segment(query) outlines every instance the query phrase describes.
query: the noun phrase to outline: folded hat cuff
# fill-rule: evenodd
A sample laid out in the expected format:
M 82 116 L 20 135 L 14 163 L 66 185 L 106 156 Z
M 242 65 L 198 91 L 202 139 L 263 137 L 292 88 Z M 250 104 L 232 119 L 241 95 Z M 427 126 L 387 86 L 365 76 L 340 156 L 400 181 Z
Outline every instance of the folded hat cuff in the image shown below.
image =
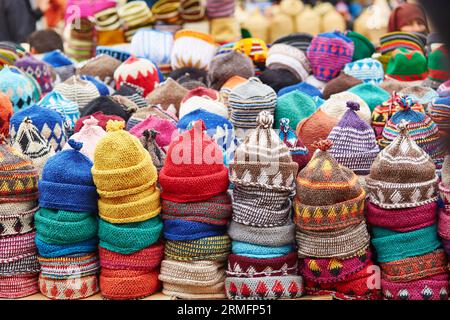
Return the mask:
M 34 241 L 36 235 L 35 231 L 21 235 L 10 237 L 0 237 L 0 263 L 5 263 L 14 261 L 18 260 L 22 257 L 34 252 L 36 249 Z
M 161 211 L 160 200 L 160 192 L 157 187 L 154 192 L 150 193 L 150 195 L 144 195 L 148 192 L 144 192 L 143 196 L 135 201 L 130 201 L 124 197 L 123 202 L 115 201 L 109 201 L 109 199 L 104 199 L 100 198 L 98 202 L 99 212 L 100 217 L 110 223 L 126 223 L 139 222 L 150 219 L 158 215 Z
M 79 254 L 95 252 L 97 249 L 98 243 L 98 239 L 97 237 L 76 243 L 74 243 L 67 245 L 60 245 L 48 243 L 44 241 L 37 235 L 35 240 L 39 255 L 48 258 L 65 256 L 75 254 Z
M 332 283 L 344 281 L 352 275 L 363 269 L 371 260 L 371 253 L 370 249 L 367 249 L 358 251 L 356 256 L 348 259 L 324 258 L 308 258 L 300 259 L 299 266 L 300 273 L 307 279 L 319 283 Z
M 99 291 L 98 280 L 96 275 L 89 276 L 70 279 L 66 279 L 62 280 L 52 279 L 45 277 L 41 274 L 39 277 L 39 285 L 41 293 L 45 296 L 51 299 L 58 300 L 75 300 L 82 299 L 86 298 L 95 294 Z
M 301 203 L 297 196 L 294 200 L 294 211 L 295 209 L 294 221 L 300 230 L 315 230 L 317 231 L 339 229 L 359 224 L 364 220 L 364 215 L 366 192 L 361 187 L 361 192 L 359 196 L 350 200 L 326 206 L 310 206 Z
M 186 241 L 166 241 L 165 252 L 165 258 L 174 260 L 183 261 L 214 260 L 221 261 L 225 261 L 227 258 L 231 248 L 231 241 L 228 235 L 222 235 L 220 236 L 216 236 Z
M 38 281 L 38 274 L 29 274 L 8 276 L 4 276 L 0 277 L 0 297 L 2 298 L 11 299 L 22 298 L 39 292 Z
M 194 261 L 186 262 L 171 260 L 162 260 L 159 278 L 164 283 L 203 287 L 208 286 L 212 286 L 225 280 L 225 272 L 223 266 L 219 263 L 212 261 Z
M 14 236 L 30 232 L 34 230 L 34 216 L 39 207 L 35 207 L 30 210 L 14 214 L 0 215 L 0 225 L 3 227 L 0 231 L 0 237 L 9 236 Z
M 245 278 L 231 277 L 226 278 L 225 283 L 226 294 L 229 299 L 238 300 L 283 299 L 293 299 L 302 296 L 304 292 L 304 284 L 301 276 L 282 276 L 278 277 Z M 261 290 L 260 288 L 265 288 L 265 290 Z
M 273 246 L 275 247 L 282 246 L 293 243 L 295 238 L 295 224 L 289 221 L 284 225 L 267 228 L 256 227 L 243 224 L 233 221 L 231 221 L 228 230 L 229 236 L 234 240 L 242 242 L 247 242 L 264 246 Z
M 100 258 L 101 266 L 108 269 L 142 270 L 153 270 L 159 266 L 163 257 L 164 251 L 164 245 L 162 241 L 159 241 L 148 247 L 131 254 L 122 254 L 110 251 L 104 248 L 99 247 L 99 254 Z
M 298 275 L 297 252 L 291 252 L 279 257 L 266 259 L 252 258 L 235 254 L 229 254 L 228 266 L 226 272 L 228 277 L 244 277 L 244 278 L 281 276 L 292 275 Z
M 374 236 L 372 243 L 377 252 L 378 262 L 382 263 L 387 262 L 404 259 L 415 256 L 422 255 L 435 250 L 440 246 L 440 242 L 437 236 L 437 225 L 433 225 L 428 227 L 409 232 L 397 232 L 391 231 L 377 227 L 373 227 L 372 229 Z
M 190 240 L 194 240 L 202 238 L 214 236 L 218 236 L 222 235 L 226 233 L 226 227 L 224 226 L 212 225 L 204 223 L 193 222 L 178 220 L 169 220 L 164 223 L 164 230 L 163 228 L 164 237 L 168 240 L 181 241 Z
M 437 217 L 437 202 L 433 202 L 419 207 L 399 209 L 391 209 L 389 210 L 381 208 L 376 205 L 369 202 L 367 209 L 366 217 L 369 224 L 376 226 L 387 228 L 394 231 L 403 232 L 408 232 L 427 227 L 436 223 Z
M 63 280 L 79 278 L 97 274 L 100 269 L 100 265 L 98 256 L 96 252 L 83 255 L 71 256 L 52 258 L 37 257 L 41 266 L 41 275 L 46 278 Z
M 390 300 L 448 300 L 448 275 L 444 273 L 435 276 L 419 280 L 406 282 L 393 282 L 382 279 L 381 282 L 382 292 L 385 299 Z
M 264 246 L 257 245 L 250 243 L 236 241 L 232 240 L 232 253 L 234 254 L 251 258 L 267 259 L 280 257 L 289 253 L 293 251 L 293 245 L 289 244 L 280 247 Z
M 444 209 L 440 209 L 439 214 L 438 233 L 442 238 L 446 240 L 450 240 L 450 212 L 449 212 Z
M 158 291 L 160 287 L 160 283 L 158 280 L 158 270 L 148 271 L 115 270 L 103 268 L 100 274 L 100 288 L 103 297 L 114 300 L 123 300 L 144 298 Z
M 188 285 L 167 283 L 163 283 L 163 287 L 162 292 L 165 295 L 179 298 L 180 299 L 206 300 L 217 299 L 226 299 L 224 287 L 224 281 L 218 283 L 211 286 L 201 287 Z
M 159 180 L 163 190 L 161 194 L 161 198 L 175 202 L 192 202 L 203 201 L 226 191 L 229 185 L 228 172 L 227 168 L 225 167 L 219 172 L 210 175 L 191 177 L 172 177 L 168 175 L 164 166 L 160 173 Z
M 96 187 L 94 186 L 87 186 L 57 183 L 41 180 L 39 182 L 39 206 L 45 208 L 81 212 L 86 212 L 97 213 L 97 201 L 98 197 Z

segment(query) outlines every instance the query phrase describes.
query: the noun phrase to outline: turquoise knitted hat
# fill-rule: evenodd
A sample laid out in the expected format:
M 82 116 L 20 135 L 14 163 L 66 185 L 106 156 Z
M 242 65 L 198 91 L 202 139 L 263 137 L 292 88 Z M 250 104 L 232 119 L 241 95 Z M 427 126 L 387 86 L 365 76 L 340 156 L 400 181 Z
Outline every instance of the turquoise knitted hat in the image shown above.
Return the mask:
M 366 83 L 361 84 L 350 88 L 348 91 L 355 94 L 365 101 L 369 107 L 372 113 L 377 106 L 390 99 L 390 94 L 386 91 L 378 86 L 372 84 Z
M 64 116 L 67 127 L 73 131 L 76 123 L 80 117 L 79 106 L 74 102 L 65 98 L 59 92 L 53 91 L 46 95 L 38 104 L 39 106 L 57 111 Z
M 286 118 L 290 120 L 290 125 L 292 128 L 296 128 L 298 123 L 302 120 L 312 115 L 316 110 L 316 104 L 312 98 L 308 95 L 297 90 L 294 90 L 278 98 L 277 105 L 275 109 L 275 113 L 274 128 L 279 130 L 280 126 L 280 121 L 282 118 Z
M 236 241 L 232 241 L 232 253 L 238 255 L 244 256 L 252 258 L 259 258 L 264 259 L 280 257 L 289 253 L 293 251 L 293 245 L 290 244 L 278 247 L 264 246 L 254 244 L 245 242 Z
M 0 92 L 5 93 L 10 99 L 13 105 L 14 112 L 21 110 L 30 106 L 34 103 L 33 98 L 34 91 L 32 83 L 27 77 L 21 74 L 17 73 L 11 71 L 9 67 L 5 66 L 0 72 Z

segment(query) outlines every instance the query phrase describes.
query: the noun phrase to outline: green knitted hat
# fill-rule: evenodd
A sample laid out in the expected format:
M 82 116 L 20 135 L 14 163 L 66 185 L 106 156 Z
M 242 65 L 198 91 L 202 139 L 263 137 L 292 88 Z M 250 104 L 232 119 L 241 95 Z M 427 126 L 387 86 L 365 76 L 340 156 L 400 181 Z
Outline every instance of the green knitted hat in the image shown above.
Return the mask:
M 428 71 L 427 63 L 427 59 L 422 52 L 403 48 L 399 48 L 394 51 L 392 56 L 389 61 L 386 70 L 386 76 L 400 81 L 414 81 L 423 80 L 427 77 Z
M 378 86 L 369 83 L 365 83 L 352 87 L 347 91 L 354 93 L 367 103 L 372 113 L 378 104 L 379 105 L 386 101 L 390 98 L 390 94 L 386 91 Z
M 302 120 L 309 117 L 311 115 L 317 110 L 316 105 L 313 99 L 308 95 L 297 90 L 294 90 L 278 98 L 277 105 L 275 109 L 275 113 L 274 128 L 279 130 L 280 124 L 280 120 L 283 118 L 287 118 L 290 120 L 290 124 L 291 128 L 296 128 L 298 123 Z
M 355 49 L 354 50 L 353 59 L 351 60 L 355 61 L 360 60 L 366 58 L 370 58 L 376 50 L 374 46 L 370 41 L 370 40 L 361 34 L 353 31 L 348 31 L 346 35 L 348 37 L 353 41 Z

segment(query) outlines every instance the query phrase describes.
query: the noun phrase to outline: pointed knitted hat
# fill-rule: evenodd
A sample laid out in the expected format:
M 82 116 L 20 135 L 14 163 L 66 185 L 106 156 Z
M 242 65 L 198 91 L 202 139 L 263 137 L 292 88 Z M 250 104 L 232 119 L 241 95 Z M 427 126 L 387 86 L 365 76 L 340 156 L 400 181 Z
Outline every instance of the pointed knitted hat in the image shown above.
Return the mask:
M 356 175 L 348 168 L 339 164 L 331 155 L 328 151 L 332 144 L 330 140 L 321 140 L 314 145 L 318 149 L 309 163 L 297 176 L 297 189 L 296 198 L 294 203 L 295 213 L 295 222 L 300 229 L 307 230 L 321 230 L 340 229 L 353 225 L 359 224 L 364 218 L 364 205 L 366 193 L 359 183 Z
M 370 176 L 366 178 L 367 187 L 371 202 L 385 209 L 406 208 L 416 207 L 430 203 L 437 200 L 436 190 L 438 179 L 434 163 L 428 154 L 415 142 L 409 133 L 409 125 L 414 131 L 414 123 L 409 124 L 403 119 L 396 127 L 397 134 L 395 138 L 377 157 L 372 165 L 371 169 Z
M 280 126 L 279 137 L 289 149 L 292 159 L 292 160 L 298 164 L 298 171 L 302 170 L 306 165 L 309 161 L 311 157 L 309 152 L 307 148 L 303 144 L 295 132 L 290 126 L 290 120 L 286 118 L 282 118 L 280 121 Z
M 28 157 L 32 160 L 35 167 L 38 171 L 40 175 L 47 160 L 55 154 L 54 150 L 53 150 L 48 141 L 44 138 L 36 127 L 32 124 L 32 120 L 26 117 L 20 125 L 16 135 L 14 143 L 13 142 L 12 147 L 17 149 L 23 154 Z
M 258 116 L 256 120 L 257 124 L 257 128 L 248 133 L 243 142 L 236 150 L 234 159 L 230 164 L 231 176 L 230 180 L 237 185 L 258 187 L 266 189 L 277 190 L 292 190 L 295 186 L 293 181 L 298 169 L 298 164 L 292 160 L 289 149 L 280 139 L 276 132 L 272 129 L 273 123 L 273 117 L 268 111 L 262 111 Z
M 96 98 L 100 96 L 99 92 L 95 85 L 91 82 L 86 80 L 82 80 L 79 76 L 73 76 L 63 82 L 58 84 L 54 87 L 54 91 L 60 93 L 63 97 L 76 103 L 79 107 L 80 111 L 91 101 Z
M 348 109 L 340 121 L 333 129 L 327 138 L 334 143 L 329 152 L 335 158 L 337 162 L 353 171 L 359 175 L 366 175 L 370 172 L 370 167 L 380 150 L 377 144 L 373 130 L 370 126 L 359 118 L 356 112 L 359 108 L 359 103 L 349 101 L 347 104 Z
M 65 122 L 69 128 L 73 130 L 74 127 L 80 116 L 79 108 L 76 103 L 66 98 L 56 91 L 52 91 L 44 96 L 39 102 L 38 105 L 42 107 L 57 111 L 61 113 L 65 118 Z
M 47 161 L 42 173 L 42 177 L 39 183 L 39 203 L 40 207 L 59 210 L 96 213 L 98 196 L 92 177 L 91 170 L 93 164 L 92 161 L 80 152 L 79 152 L 83 144 L 72 139 L 68 141 L 73 149 L 67 150 L 58 153 Z
M 223 154 L 220 148 L 213 139 L 204 132 L 206 128 L 203 121 L 197 121 L 190 130 L 186 131 L 181 134 L 174 140 L 170 143 L 164 166 L 161 170 L 159 180 L 163 190 L 161 196 L 165 200 L 176 202 L 193 202 L 206 200 L 227 190 L 229 184 L 227 168 L 223 165 Z

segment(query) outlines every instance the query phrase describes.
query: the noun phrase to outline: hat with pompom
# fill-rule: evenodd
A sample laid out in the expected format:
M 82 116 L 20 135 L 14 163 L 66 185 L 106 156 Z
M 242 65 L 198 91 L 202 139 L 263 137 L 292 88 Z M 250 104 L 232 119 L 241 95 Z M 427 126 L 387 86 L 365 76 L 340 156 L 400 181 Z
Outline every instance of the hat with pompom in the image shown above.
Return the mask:
M 356 112 L 359 117 L 367 123 L 370 124 L 371 122 L 371 112 L 369 107 L 366 102 L 357 95 L 348 91 L 333 95 L 321 105 L 320 109 L 329 115 L 338 119 L 341 119 L 348 109 L 347 104 L 348 101 L 353 101 L 358 103 L 360 107 L 358 111 Z

